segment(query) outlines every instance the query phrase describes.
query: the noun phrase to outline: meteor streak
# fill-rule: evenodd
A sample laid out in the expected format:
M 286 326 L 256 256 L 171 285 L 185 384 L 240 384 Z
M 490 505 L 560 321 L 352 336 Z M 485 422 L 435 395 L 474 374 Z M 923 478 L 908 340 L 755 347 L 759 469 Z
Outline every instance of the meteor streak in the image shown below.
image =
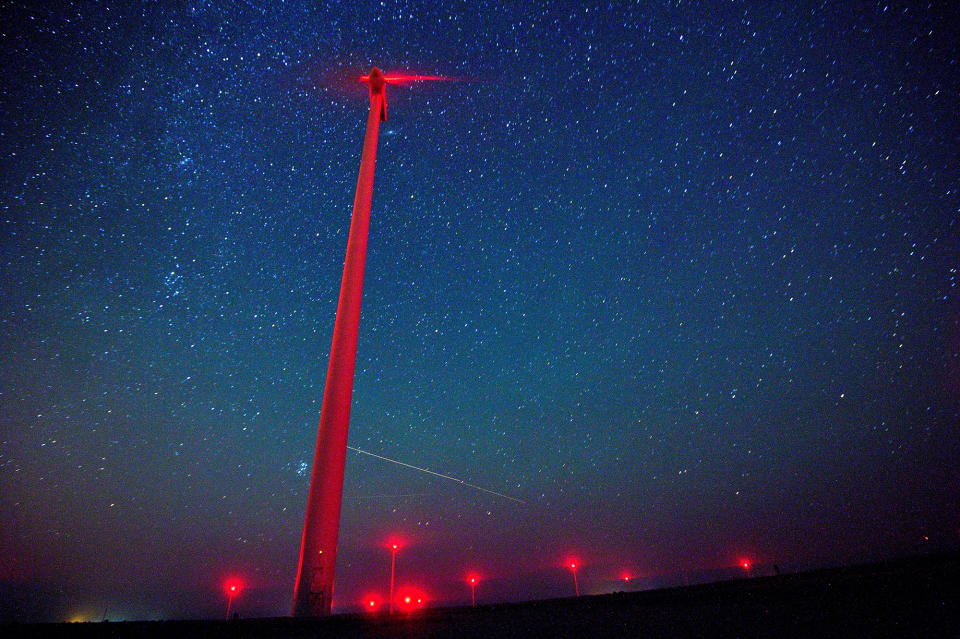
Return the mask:
M 430 470 L 426 468 L 419 467 L 380 455 L 354 447 L 348 445 L 347 449 L 408 468 L 427 473 L 442 478 L 456 482 L 464 486 L 468 487 L 522 504 L 527 504 L 523 500 L 473 484 L 457 478 Z

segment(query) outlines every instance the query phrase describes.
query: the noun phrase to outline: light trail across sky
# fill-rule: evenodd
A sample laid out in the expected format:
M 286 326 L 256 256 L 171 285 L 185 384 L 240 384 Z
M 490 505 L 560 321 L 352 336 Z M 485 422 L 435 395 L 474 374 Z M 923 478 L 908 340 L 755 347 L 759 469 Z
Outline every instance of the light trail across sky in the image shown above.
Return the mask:
M 392 463 L 439 477 L 456 482 L 462 485 L 490 494 L 519 503 L 524 504 L 528 503 L 523 500 L 495 491 L 476 485 L 454 477 L 433 471 L 425 468 L 419 467 L 400 461 L 354 447 L 348 445 L 346 448 L 355 452 L 366 455 Z

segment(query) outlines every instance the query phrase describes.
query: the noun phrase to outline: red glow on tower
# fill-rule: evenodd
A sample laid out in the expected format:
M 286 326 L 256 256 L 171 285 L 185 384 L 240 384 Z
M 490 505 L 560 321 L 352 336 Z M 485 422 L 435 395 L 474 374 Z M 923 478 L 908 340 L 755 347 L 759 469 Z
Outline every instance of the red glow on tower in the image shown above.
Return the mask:
M 370 103 L 334 328 L 309 489 L 294 593 L 293 616 L 326 616 L 331 611 L 346 451 L 353 384 L 376 154 L 380 121 L 386 119 L 385 83 L 382 72 L 375 67 L 368 76 Z
M 467 574 L 467 581 L 470 586 L 471 590 L 471 605 L 475 607 L 476 603 L 476 597 L 475 595 L 476 587 L 480 579 L 475 573 Z
M 750 561 L 746 559 L 742 559 L 739 563 L 740 567 L 745 570 L 749 571 L 751 567 L 751 563 Z
M 578 561 L 574 558 L 572 558 L 567 560 L 567 566 L 572 572 L 574 580 L 575 586 L 575 593 L 578 598 L 579 596 L 579 587 L 577 573 L 578 565 Z
M 224 589 L 228 598 L 228 604 L 225 618 L 229 620 L 232 606 L 232 601 L 235 596 L 239 595 L 243 587 L 243 582 L 236 578 L 229 578 L 224 584 Z
M 389 595 L 388 599 L 389 603 L 389 611 L 392 615 L 394 611 L 394 592 L 395 574 L 396 558 L 398 551 L 404 546 L 402 539 L 395 536 L 388 539 L 387 546 L 391 552 L 391 565 L 390 574 Z
M 375 166 L 380 122 L 387 119 L 385 87 L 388 82 L 396 83 L 448 79 L 443 77 L 395 74 L 386 77 L 377 67 L 361 79 L 369 86 L 369 108 L 334 327 L 312 468 L 294 592 L 293 616 L 328 616 L 331 611 L 345 463 L 352 395 Z

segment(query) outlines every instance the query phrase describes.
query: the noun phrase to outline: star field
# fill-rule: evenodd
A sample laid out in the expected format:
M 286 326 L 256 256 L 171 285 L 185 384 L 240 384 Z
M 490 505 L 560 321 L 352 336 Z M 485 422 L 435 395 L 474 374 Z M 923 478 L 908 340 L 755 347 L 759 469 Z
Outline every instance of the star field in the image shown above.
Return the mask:
M 724 576 L 745 557 L 762 568 L 802 569 L 956 546 L 960 529 L 960 262 L 957 20 L 937 3 L 494 3 L 247 2 L 2 4 L 0 110 L 0 521 L 2 619 L 59 620 L 110 610 L 110 619 L 222 616 L 224 578 L 240 576 L 248 589 L 235 603 L 243 615 L 288 615 L 367 107 L 366 88 L 355 79 L 372 68 L 459 77 L 462 82 L 387 86 L 388 121 L 381 124 L 349 444 L 522 499 L 523 505 L 348 451 L 334 608 L 347 610 L 369 591 L 385 594 L 391 534 L 405 539 L 397 577 L 424 587 L 435 603 L 469 603 L 468 570 L 483 574 L 478 602 L 572 595 L 563 561 L 578 556 L 582 592 L 606 591 L 625 568 L 646 587 Z

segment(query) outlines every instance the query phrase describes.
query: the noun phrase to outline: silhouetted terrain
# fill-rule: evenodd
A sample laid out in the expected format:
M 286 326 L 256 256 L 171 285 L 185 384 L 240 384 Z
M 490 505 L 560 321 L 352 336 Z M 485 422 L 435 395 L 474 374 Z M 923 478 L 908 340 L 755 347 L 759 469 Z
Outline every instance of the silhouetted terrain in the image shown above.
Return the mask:
M 428 609 L 408 616 L 366 615 L 343 615 L 313 620 L 282 618 L 223 621 L 176 621 L 66 624 L 7 625 L 0 628 L 3 637 L 84 638 L 215 638 L 397 637 L 460 638 L 469 637 L 590 637 L 631 636 L 650 638 L 737 637 L 960 637 L 960 554 L 950 553 L 857 566 L 680 588 L 488 606 Z

